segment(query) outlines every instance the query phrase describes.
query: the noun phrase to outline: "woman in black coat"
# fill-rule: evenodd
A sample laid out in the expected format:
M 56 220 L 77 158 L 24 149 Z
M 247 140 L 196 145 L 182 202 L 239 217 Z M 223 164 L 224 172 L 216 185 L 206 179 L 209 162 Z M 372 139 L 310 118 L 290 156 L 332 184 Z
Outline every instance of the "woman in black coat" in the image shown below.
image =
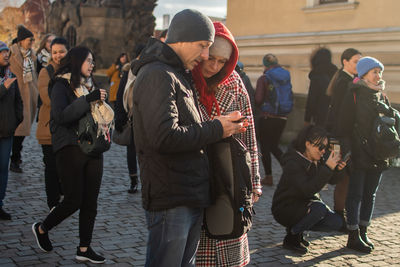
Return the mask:
M 36 238 L 37 243 L 40 249 L 47 252 L 53 249 L 48 233 L 52 229 L 74 213 L 79 209 L 79 235 L 80 241 L 77 251 L 76 259 L 82 261 L 89 261 L 93 263 L 105 263 L 105 258 L 94 252 L 90 246 L 97 210 L 97 201 L 103 173 L 103 155 L 101 154 L 95 156 L 86 154 L 80 149 L 77 132 L 79 121 L 87 113 L 98 114 L 100 108 L 108 110 L 97 116 L 93 116 L 94 121 L 98 124 L 99 131 L 105 136 L 109 136 L 109 128 L 112 123 L 113 111 L 104 101 L 106 97 L 106 90 L 97 88 L 92 79 L 92 74 L 95 64 L 93 53 L 87 47 L 76 47 L 71 49 L 61 61 L 61 66 L 55 74 L 56 78 L 50 92 L 51 98 L 50 128 L 52 135 L 52 144 L 56 159 L 57 170 L 61 180 L 64 194 L 64 199 L 48 215 L 43 222 L 37 222 L 32 225 L 32 230 Z M 106 121 L 107 116 L 111 119 Z
M 272 213 L 276 221 L 287 228 L 287 234 L 284 239 L 283 243 L 283 247 L 303 253 L 307 253 L 309 242 L 304 239 L 302 233 L 307 230 L 338 230 L 342 227 L 343 223 L 341 216 L 331 211 L 329 207 L 322 201 L 318 194 L 323 187 L 328 183 L 334 183 L 336 178 L 340 176 L 341 172 L 334 176 L 334 173 L 344 168 L 346 163 L 340 160 L 340 155 L 333 152 L 329 153 L 328 159 L 324 162 L 323 157 L 328 150 L 328 143 L 327 132 L 322 128 L 310 125 L 305 127 L 299 134 L 283 157 L 283 173 L 279 183 L 274 194 L 272 204 Z
M 376 152 L 371 145 L 373 141 L 371 138 L 374 125 L 376 118 L 382 114 L 395 120 L 398 127 L 399 119 L 399 115 L 397 111 L 390 107 L 388 99 L 383 92 L 384 88 L 384 81 L 382 80 L 383 64 L 376 59 L 371 57 L 362 57 L 357 64 L 357 71 L 360 79 L 354 81 L 350 88 L 345 95 L 338 120 L 337 134 L 341 142 L 341 146 L 344 151 L 350 150 L 352 154 L 352 162 L 346 203 L 347 219 L 347 226 L 349 233 L 347 247 L 365 253 L 369 253 L 374 249 L 374 245 L 367 236 L 367 229 L 371 222 L 374 206 L 376 193 L 379 186 L 383 171 L 388 167 L 388 157 L 377 158 Z
M 353 81 L 357 74 L 356 66 L 359 60 L 362 56 L 360 52 L 353 48 L 348 48 L 342 53 L 341 58 L 342 67 L 336 72 L 329 85 L 327 90 L 327 94 L 331 99 L 327 120 L 325 125 L 328 132 L 335 136 L 336 136 L 335 129 L 340 112 L 340 110 L 343 100 Z M 349 179 L 348 174 L 342 176 L 342 178 L 336 185 L 334 191 L 334 211 L 345 217 L 345 202 L 347 194 Z
M 304 121 L 306 125 L 312 123 L 316 125 L 323 126 L 325 122 L 328 110 L 330 99 L 326 94 L 326 89 L 327 89 L 331 79 L 336 72 L 337 68 L 332 62 L 332 58 L 330 50 L 326 48 L 320 48 L 312 54 L 311 61 L 311 70 L 309 74 L 310 83 L 306 106 L 305 115 Z
M 9 69 L 9 49 L 4 42 L 0 41 L 0 220 L 11 220 L 11 215 L 3 209 L 3 201 L 5 197 L 8 180 L 8 173 L 9 161 L 13 140 L 14 133 L 17 127 L 23 121 L 23 105 L 16 77 Z

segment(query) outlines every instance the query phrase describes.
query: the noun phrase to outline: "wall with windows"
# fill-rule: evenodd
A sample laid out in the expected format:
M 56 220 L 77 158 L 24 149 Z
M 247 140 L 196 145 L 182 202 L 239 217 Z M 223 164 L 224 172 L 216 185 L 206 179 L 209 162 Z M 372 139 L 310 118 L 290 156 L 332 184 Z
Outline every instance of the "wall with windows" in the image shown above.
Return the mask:
M 346 0 L 228 0 L 227 17 L 226 24 L 233 34 L 238 45 L 240 53 L 239 60 L 244 63 L 246 72 L 254 85 L 263 71 L 262 58 L 266 53 L 274 53 L 278 58 L 279 62 L 291 72 L 292 77 L 293 89 L 297 96 L 296 113 L 288 120 L 288 126 L 296 130 L 302 126 L 302 114 L 304 110 L 304 97 L 307 93 L 309 84 L 308 74 L 310 70 L 309 57 L 313 50 L 321 46 L 329 48 L 332 52 L 334 63 L 340 68 L 340 55 L 346 48 L 353 47 L 359 50 L 365 55 L 376 57 L 384 63 L 385 67 L 384 77 L 387 85 L 386 91 L 392 102 L 400 104 L 400 14 L 400 1 L 396 0 Z

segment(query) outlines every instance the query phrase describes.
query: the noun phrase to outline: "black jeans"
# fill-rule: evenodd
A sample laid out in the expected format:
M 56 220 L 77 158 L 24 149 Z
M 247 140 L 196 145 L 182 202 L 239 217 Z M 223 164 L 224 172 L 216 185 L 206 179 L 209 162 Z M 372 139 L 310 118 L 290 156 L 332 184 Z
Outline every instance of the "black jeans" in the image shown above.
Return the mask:
M 25 136 L 14 136 L 13 139 L 12 151 L 11 158 L 11 162 L 19 165 L 19 161 L 21 160 L 21 153 L 23 146 L 22 144 L 24 140 Z
M 50 209 L 55 206 L 59 205 L 60 198 L 62 193 L 60 180 L 57 173 L 56 161 L 56 157 L 53 151 L 52 145 L 42 145 L 43 157 L 43 161 L 45 165 L 45 189 L 47 197 L 47 204 Z
M 279 142 L 284 129 L 286 124 L 286 119 L 265 117 L 261 117 L 258 124 L 259 130 L 258 132 L 259 134 L 258 138 L 260 143 L 260 148 L 262 156 L 262 161 L 265 172 L 265 175 L 272 175 L 271 158 L 271 152 L 275 157 L 281 164 L 281 158 L 283 154 L 282 150 L 279 148 Z
M 97 201 L 102 179 L 103 169 L 103 156 L 97 157 L 91 157 L 83 153 L 78 146 L 67 146 L 56 152 L 56 161 L 58 173 L 62 183 L 64 192 L 64 199 L 47 217 L 43 222 L 42 229 L 48 231 L 60 223 L 79 209 L 79 228 L 80 246 L 85 247 L 89 246 L 91 242 L 95 219 L 97 212 Z
M 322 201 L 314 201 L 310 203 L 308 213 L 295 225 L 291 229 L 292 234 L 297 234 L 301 233 L 306 230 L 321 231 L 326 231 L 339 230 L 343 225 L 343 220 L 341 216 L 337 214 L 330 210 L 328 206 Z
M 136 147 L 135 147 L 133 131 L 132 133 L 132 137 L 130 145 L 127 146 L 127 160 L 129 175 L 136 175 L 138 170 L 137 165 Z

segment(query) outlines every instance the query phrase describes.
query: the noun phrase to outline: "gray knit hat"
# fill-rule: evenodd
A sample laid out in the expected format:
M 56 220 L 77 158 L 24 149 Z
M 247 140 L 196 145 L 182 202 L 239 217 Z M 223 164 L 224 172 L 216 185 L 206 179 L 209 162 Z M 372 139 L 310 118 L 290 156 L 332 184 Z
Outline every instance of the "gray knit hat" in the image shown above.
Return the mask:
M 169 27 L 167 35 L 166 43 L 188 42 L 203 41 L 214 41 L 215 30 L 212 21 L 208 17 L 196 10 L 190 9 L 185 9 L 176 14 L 173 18 Z

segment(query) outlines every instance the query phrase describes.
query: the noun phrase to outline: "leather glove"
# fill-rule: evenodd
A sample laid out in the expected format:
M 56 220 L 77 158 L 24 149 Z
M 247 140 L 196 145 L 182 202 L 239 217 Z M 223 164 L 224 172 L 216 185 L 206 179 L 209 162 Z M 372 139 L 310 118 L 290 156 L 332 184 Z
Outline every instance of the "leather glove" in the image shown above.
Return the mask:
M 99 100 L 101 99 L 101 95 L 100 90 L 93 90 L 92 92 L 85 96 L 85 98 L 88 103 Z

